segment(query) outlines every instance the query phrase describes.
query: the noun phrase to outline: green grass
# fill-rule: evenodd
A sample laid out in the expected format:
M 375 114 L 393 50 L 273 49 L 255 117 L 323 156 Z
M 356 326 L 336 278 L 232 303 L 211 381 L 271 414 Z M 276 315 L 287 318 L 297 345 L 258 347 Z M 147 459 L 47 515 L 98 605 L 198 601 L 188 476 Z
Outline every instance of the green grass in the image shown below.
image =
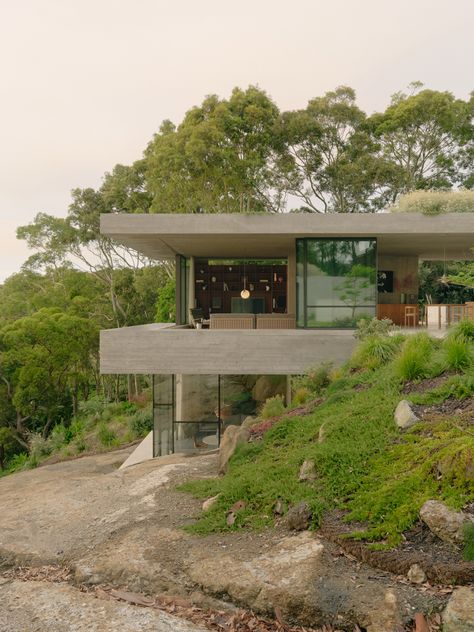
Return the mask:
M 464 538 L 463 557 L 465 561 L 474 561 L 474 523 L 467 523 L 464 527 Z
M 448 354 L 452 338 L 442 342 L 420 334 L 406 339 L 397 335 L 388 340 L 378 335 L 365 337 L 348 366 L 327 386 L 312 393 L 323 394 L 324 402 L 310 415 L 283 418 L 266 433 L 261 441 L 240 446 L 231 460 L 228 474 L 222 478 L 190 482 L 179 488 L 203 499 L 220 493 L 217 503 L 187 529 L 202 534 L 248 527 L 257 529 L 274 523 L 273 507 L 278 499 L 288 506 L 304 500 L 310 504 L 313 514 L 312 527 L 317 528 L 325 511 L 344 509 L 353 537 L 366 540 L 378 547 L 393 546 L 400 541 L 402 533 L 415 523 L 421 505 L 428 499 L 436 497 L 456 509 L 474 500 L 474 435 L 461 418 L 445 416 L 428 418 L 402 434 L 393 422 L 393 412 L 400 399 L 408 397 L 401 392 L 405 382 L 439 374 L 441 362 Z M 415 403 L 430 404 L 440 403 L 449 398 L 462 399 L 474 394 L 474 374 L 472 365 L 460 362 L 456 374 L 447 376 L 446 381 L 431 391 L 407 396 Z M 312 482 L 299 482 L 298 475 L 302 462 L 308 458 L 314 461 L 318 478 Z M 226 525 L 226 513 L 237 500 L 244 500 L 246 505 L 231 528 Z M 472 354 L 474 344 L 462 337 L 461 343 Z M 318 442 L 319 430 L 324 423 L 324 441 Z M 300 379 L 306 389 L 312 381 Z M 350 527 L 356 520 L 359 527 Z

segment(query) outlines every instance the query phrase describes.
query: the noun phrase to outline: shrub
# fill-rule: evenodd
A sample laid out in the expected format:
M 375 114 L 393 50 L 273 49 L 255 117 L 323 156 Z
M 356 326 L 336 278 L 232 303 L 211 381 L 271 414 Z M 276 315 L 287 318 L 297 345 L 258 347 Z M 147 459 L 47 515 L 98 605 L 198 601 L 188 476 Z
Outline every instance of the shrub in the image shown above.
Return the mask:
M 295 392 L 293 398 L 292 404 L 296 406 L 299 406 L 306 403 L 309 399 L 311 394 L 308 388 L 304 387 L 299 387 Z
M 98 428 L 97 434 L 100 441 L 102 445 L 109 447 L 115 444 L 117 440 L 116 434 L 113 430 L 109 429 L 105 423 L 101 423 Z
M 104 410 L 108 404 L 102 397 L 98 396 L 93 396 L 87 400 L 79 402 L 78 408 L 80 415 L 86 416 L 101 415 Z
M 321 363 L 323 364 L 310 369 L 303 375 L 297 376 L 293 378 L 292 385 L 293 389 L 305 388 L 315 395 L 319 395 L 325 387 L 327 387 L 331 381 L 331 375 L 333 368 L 332 363 Z
M 9 463 L 9 468 L 8 468 L 10 472 L 14 472 L 22 470 L 27 469 L 29 465 L 29 458 L 27 453 L 21 453 L 12 457 Z
M 130 418 L 129 423 L 131 433 L 134 439 L 146 436 L 153 428 L 153 422 L 151 410 L 147 409 L 143 409 L 138 411 Z
M 375 334 L 371 334 L 363 339 L 356 348 L 352 356 L 351 361 L 352 366 L 362 368 L 375 368 L 387 363 L 394 357 L 399 347 L 400 342 L 398 338 L 383 336 Z
M 465 561 L 474 561 L 474 523 L 466 523 L 463 530 L 463 539 L 464 543 L 463 552 L 463 557 Z
M 390 212 L 400 212 L 398 213 L 415 212 L 422 213 L 428 215 L 435 215 L 443 213 L 449 213 L 474 212 L 474 191 L 469 191 L 468 190 L 455 192 L 447 191 L 416 191 L 400 196 L 398 203 L 395 207 L 390 208 Z
M 267 399 L 263 405 L 260 412 L 259 416 L 263 419 L 267 419 L 281 415 L 285 411 L 284 398 L 280 394 L 275 396 Z
M 453 370 L 460 371 L 467 369 L 473 363 L 473 356 L 471 343 L 465 338 L 458 336 L 454 337 L 450 337 L 445 340 L 443 344 L 443 351 L 447 367 Z
M 29 452 L 30 458 L 36 461 L 49 455 L 52 451 L 52 445 L 50 439 L 44 439 L 41 434 L 37 433 L 30 434 L 29 443 Z
M 375 317 L 371 319 L 365 318 L 360 319 L 357 323 L 357 328 L 354 333 L 355 339 L 362 340 L 373 335 L 380 335 L 378 336 L 386 335 L 395 329 L 396 327 L 390 319 L 386 318 L 380 320 Z
M 435 346 L 434 341 L 425 333 L 421 333 L 413 336 L 409 336 L 404 343 L 402 350 L 394 365 L 396 376 L 405 381 L 420 379 L 430 374 L 430 362 Z
M 474 320 L 468 319 L 464 319 L 459 322 L 450 330 L 448 338 L 459 338 L 473 342 L 474 342 Z

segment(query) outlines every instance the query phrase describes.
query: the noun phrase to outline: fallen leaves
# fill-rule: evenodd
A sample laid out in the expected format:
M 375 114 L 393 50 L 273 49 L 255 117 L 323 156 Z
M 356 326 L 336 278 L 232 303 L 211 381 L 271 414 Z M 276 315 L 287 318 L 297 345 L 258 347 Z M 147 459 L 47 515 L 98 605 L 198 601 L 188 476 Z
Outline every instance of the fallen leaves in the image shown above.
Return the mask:
M 71 571 L 66 567 L 54 565 L 42 565 L 44 566 L 32 567 L 25 567 L 21 566 L 5 571 L 1 573 L 2 577 L 24 581 L 42 581 L 55 583 L 68 582 L 71 576 Z

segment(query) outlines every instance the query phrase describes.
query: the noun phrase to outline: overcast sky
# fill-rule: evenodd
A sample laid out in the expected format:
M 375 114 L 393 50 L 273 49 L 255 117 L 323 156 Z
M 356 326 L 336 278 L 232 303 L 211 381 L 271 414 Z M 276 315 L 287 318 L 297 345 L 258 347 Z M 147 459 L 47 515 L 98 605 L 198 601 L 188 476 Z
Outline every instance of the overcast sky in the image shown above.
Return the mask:
M 309 99 L 344 83 L 356 89 L 360 105 L 368 112 L 385 108 L 391 94 L 420 79 L 430 88 L 450 91 L 465 99 L 474 87 L 472 80 L 474 2 L 470 0 L 242 0 L 237 2 L 210 0 L 0 0 L 0 280 L 17 271 L 29 252 L 15 237 L 16 226 L 32 221 L 38 211 L 65 216 L 72 187 L 99 187 L 103 174 L 117 163 L 127 164 L 137 159 L 165 117 L 179 123 L 185 111 L 213 92 L 225 98 L 234 86 L 256 84 L 266 90 L 282 110 L 304 107 Z

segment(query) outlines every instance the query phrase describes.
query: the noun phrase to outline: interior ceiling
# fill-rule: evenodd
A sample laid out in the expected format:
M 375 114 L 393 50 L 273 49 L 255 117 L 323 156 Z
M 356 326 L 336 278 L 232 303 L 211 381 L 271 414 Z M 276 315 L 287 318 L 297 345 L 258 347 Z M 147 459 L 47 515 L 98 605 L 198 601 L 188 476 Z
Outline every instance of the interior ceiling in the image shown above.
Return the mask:
M 164 237 L 160 237 L 155 234 L 108 234 L 121 244 L 138 251 L 153 259 L 171 259 L 177 254 L 200 257 L 262 257 L 285 257 L 294 250 L 295 235 L 276 234 L 268 235 L 200 234 L 168 234 Z M 426 260 L 474 260 L 474 254 L 471 249 L 474 245 L 474 235 L 468 232 L 461 234 L 374 234 L 369 236 L 377 238 L 379 254 L 406 256 L 416 256 Z M 337 237 L 356 237 L 360 239 L 360 235 L 346 234 Z M 301 234 L 300 237 L 319 237 L 314 234 Z

